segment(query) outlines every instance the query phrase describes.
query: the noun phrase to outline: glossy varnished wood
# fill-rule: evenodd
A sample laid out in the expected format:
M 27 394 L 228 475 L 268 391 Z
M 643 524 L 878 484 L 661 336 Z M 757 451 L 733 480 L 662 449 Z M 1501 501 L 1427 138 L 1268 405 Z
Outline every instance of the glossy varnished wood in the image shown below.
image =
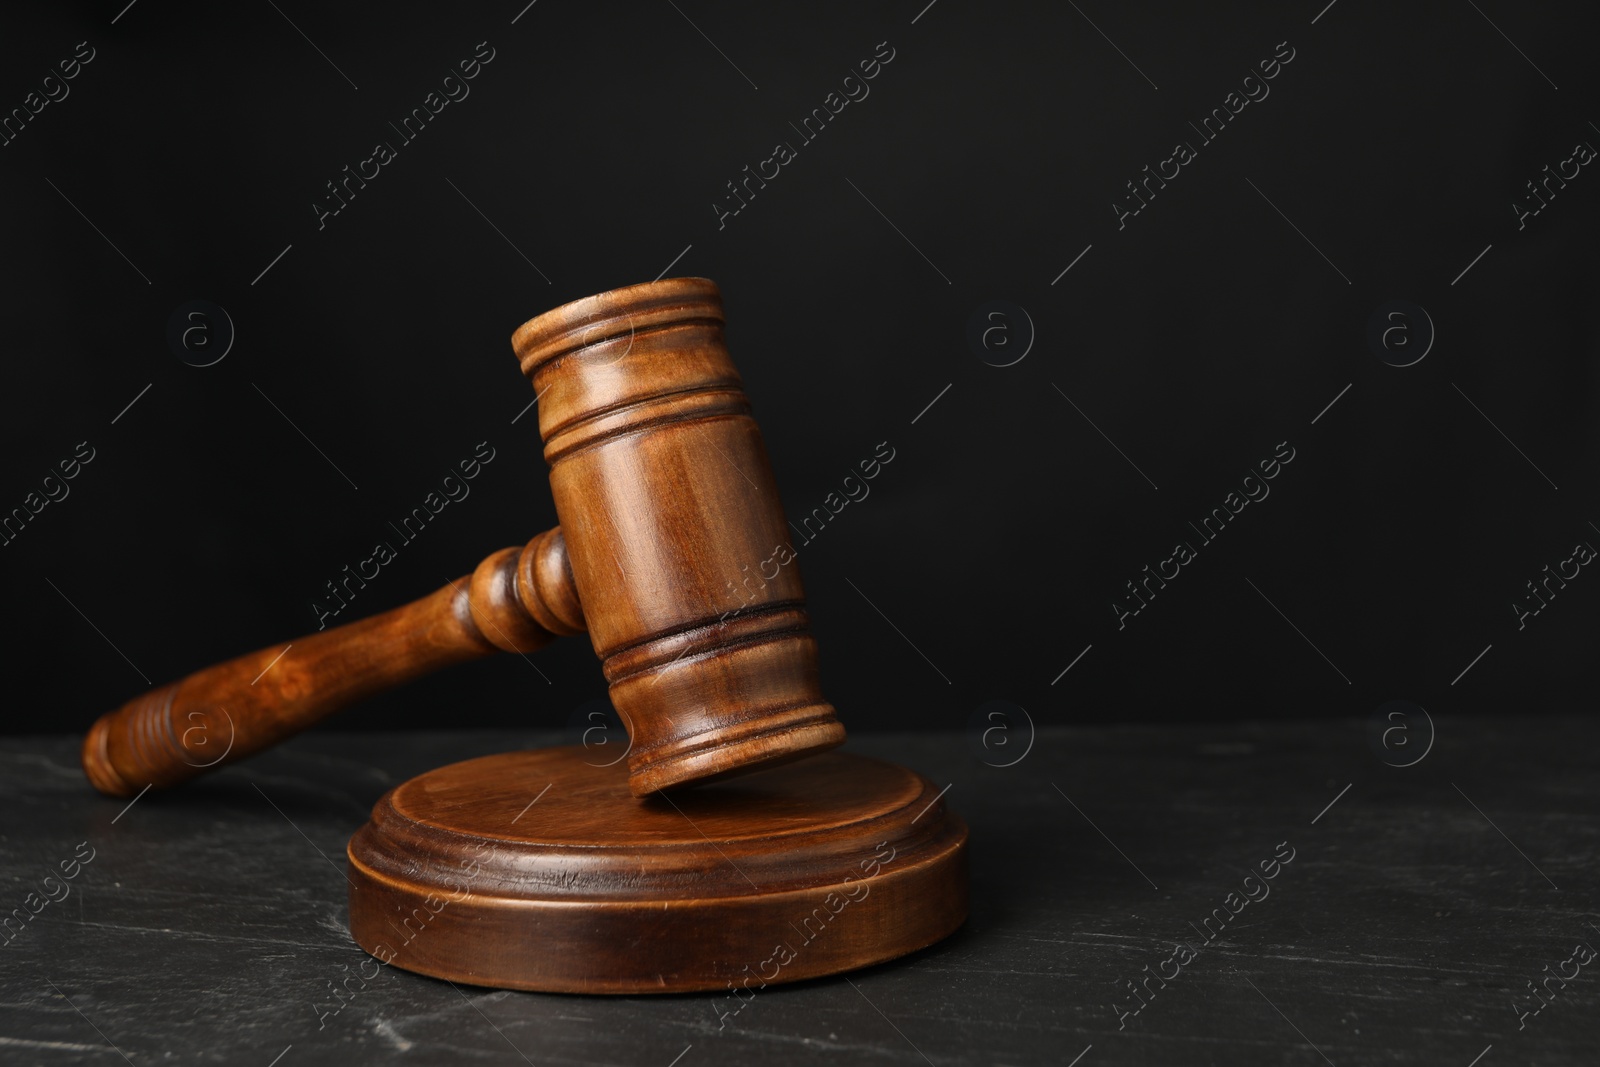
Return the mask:
M 539 398 L 541 427 L 561 528 L 491 556 L 467 579 L 401 609 L 216 665 L 136 699 L 98 721 L 84 740 L 82 763 L 94 787 L 117 796 L 173 785 L 276 743 L 352 702 L 445 666 L 502 650 L 530 652 L 558 635 L 590 629 L 616 707 L 630 733 L 630 785 L 636 795 L 720 778 L 821 752 L 842 742 L 845 732 L 820 690 L 802 585 L 764 444 L 722 337 L 722 304 L 715 284 L 703 279 L 672 279 L 602 293 L 549 311 L 518 328 L 512 344 Z
M 613 705 L 629 728 L 631 785 L 637 795 L 795 759 L 840 744 L 845 734 L 817 681 L 817 648 L 809 629 L 802 585 L 769 459 L 723 337 L 723 308 L 717 285 L 707 279 L 679 278 L 620 289 L 558 307 L 521 326 L 512 344 L 536 392 L 551 486 L 595 650 L 602 659 Z
M 446 666 L 502 651 L 532 652 L 560 635 L 581 632 L 584 624 L 559 528 L 542 533 L 522 548 L 506 548 L 487 557 L 471 574 L 420 600 L 385 613 L 268 648 L 209 668 L 149 692 L 97 720 L 85 737 L 81 756 L 87 778 L 102 793 L 129 797 L 148 787 L 170 787 L 282 741 L 349 704 Z
M 573 747 L 491 755 L 427 772 L 387 793 L 349 845 L 350 930 L 357 943 L 384 963 L 458 982 L 517 989 L 590 993 L 627 993 L 723 990 L 745 995 L 762 987 L 863 967 L 927 946 L 954 931 L 966 916 L 965 827 L 928 780 L 901 766 L 835 752 L 694 790 L 634 800 L 622 766 L 597 766 L 585 749 Z

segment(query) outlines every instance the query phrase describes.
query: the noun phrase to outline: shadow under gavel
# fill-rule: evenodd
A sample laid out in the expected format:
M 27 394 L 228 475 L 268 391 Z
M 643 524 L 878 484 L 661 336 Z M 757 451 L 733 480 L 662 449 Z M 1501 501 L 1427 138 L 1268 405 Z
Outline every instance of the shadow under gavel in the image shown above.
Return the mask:
M 816 647 L 770 461 L 724 340 L 721 294 L 709 279 L 677 278 L 618 289 L 563 305 L 526 322 L 512 335 L 513 348 L 539 402 L 539 422 L 559 527 L 484 559 L 464 585 L 458 582 L 403 608 L 211 667 L 139 698 L 100 719 L 87 735 L 81 757 L 93 786 L 116 797 L 179 783 L 283 740 L 348 704 L 445 666 L 504 650 L 529 653 L 560 635 L 588 631 L 615 706 L 629 732 L 629 788 L 636 797 L 797 759 L 842 743 L 845 731 L 819 689 Z
M 390 611 L 217 664 L 152 691 L 101 717 L 90 729 L 81 752 L 86 775 L 97 790 L 113 796 L 133 796 L 148 786 L 168 788 L 281 742 L 351 704 L 448 666 L 505 651 L 528 653 L 543 647 L 558 636 L 581 633 L 585 626 L 559 526 L 536 536 L 523 548 L 510 547 L 488 556 L 471 574 L 426 597 Z

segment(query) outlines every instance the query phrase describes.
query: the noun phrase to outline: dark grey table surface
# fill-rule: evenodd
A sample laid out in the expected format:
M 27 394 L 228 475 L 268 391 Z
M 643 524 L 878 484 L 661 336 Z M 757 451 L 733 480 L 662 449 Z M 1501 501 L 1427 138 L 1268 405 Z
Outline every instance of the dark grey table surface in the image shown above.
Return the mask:
M 459 987 L 389 968 L 342 1004 L 330 991 L 367 959 L 347 936 L 342 848 L 383 790 L 442 762 L 557 741 L 539 732 L 312 734 L 193 785 L 126 804 L 94 795 L 78 771 L 75 738 L 9 738 L 0 743 L 0 905 L 13 915 L 0 944 L 0 1063 L 223 1063 L 286 1067 L 353 1062 L 668 1065 L 779 1063 L 954 1064 L 1592 1065 L 1600 1061 L 1600 965 L 1578 946 L 1599 946 L 1596 726 L 1585 719 L 1441 719 L 1430 750 L 1423 722 L 1410 725 L 1410 749 L 1374 744 L 1368 721 L 1040 730 L 1025 758 L 1019 732 L 1002 759 L 959 734 L 854 736 L 852 749 L 902 762 L 949 786 L 948 801 L 971 825 L 972 915 L 962 932 L 915 956 L 848 976 L 767 989 L 723 1023 L 727 1000 L 715 995 L 609 998 L 514 993 Z

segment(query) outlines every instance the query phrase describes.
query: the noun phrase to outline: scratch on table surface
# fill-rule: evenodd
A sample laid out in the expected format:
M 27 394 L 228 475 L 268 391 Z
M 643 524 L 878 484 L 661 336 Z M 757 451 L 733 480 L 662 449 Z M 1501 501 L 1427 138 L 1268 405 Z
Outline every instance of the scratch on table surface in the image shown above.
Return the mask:
M 1012 940 L 1018 940 L 1049 944 L 1074 944 L 1089 940 L 1128 941 L 1144 944 L 1153 944 L 1153 939 L 1144 935 L 1134 935 L 1092 931 L 1073 931 L 1070 937 L 1060 938 L 1053 938 L 1034 935 L 996 931 L 991 936 Z
M 1334 955 L 1297 955 L 1241 949 L 1234 952 L 1223 951 L 1223 955 L 1233 954 L 1258 959 L 1280 960 L 1289 962 L 1423 971 L 1429 974 L 1460 974 L 1481 977 L 1484 972 L 1482 967 L 1449 968 L 1430 960 L 1409 960 L 1399 957 L 1388 957 L 1370 954 Z
M 749 1040 L 764 1041 L 780 1045 L 797 1045 L 808 1048 L 839 1052 L 847 1051 L 873 1053 L 881 1056 L 888 1052 L 898 1054 L 903 1045 L 897 1044 L 900 1039 L 871 1042 L 846 1042 L 740 1026 L 735 1020 L 728 1023 L 728 1029 L 736 1030 L 741 1037 Z M 693 1024 L 688 1028 L 692 1031 L 715 1035 L 721 1032 L 709 1022 Z
M 430 1023 L 442 1021 L 452 1022 L 463 1017 L 461 997 L 448 996 L 444 999 L 435 1001 L 428 1010 L 407 1010 L 399 1021 L 416 1032 L 418 1028 Z M 492 998 L 497 1000 L 512 995 L 509 991 L 494 991 L 478 988 L 468 1004 L 483 1003 Z M 403 1037 L 392 1022 L 380 1019 L 373 1024 L 374 1031 L 380 1024 L 388 1029 L 382 1036 L 386 1039 L 399 1038 L 415 1046 L 415 1042 Z M 542 1015 L 538 1018 L 517 1018 L 498 1024 L 513 1026 L 523 1022 L 536 1022 L 544 1020 Z M 526 1004 L 535 1004 L 535 1001 L 521 1000 Z
M 1088 971 L 1059 970 L 1045 971 L 1010 968 L 991 968 L 975 967 L 967 964 L 955 965 L 944 965 L 924 963 L 920 969 L 930 975 L 954 975 L 982 977 L 1001 975 L 1048 979 L 1081 979 L 1095 977 L 1098 972 Z
M 345 939 L 351 939 L 351 935 L 347 924 L 335 915 L 325 914 L 318 917 L 315 921 L 315 925 L 341 937 Z
M 326 951 L 330 946 L 326 943 L 306 943 L 274 937 L 242 936 L 168 928 L 155 928 L 119 923 L 85 922 L 78 925 L 120 932 L 147 933 L 198 941 L 202 943 L 240 942 L 263 945 L 276 945 Z
M 24 1047 L 28 1048 L 62 1050 L 101 1052 L 107 1051 L 106 1045 L 98 1045 L 46 1040 L 41 1040 L 0 1036 L 0 1046 Z
M 59 764 L 47 756 L 36 753 L 0 753 L 0 759 L 39 765 L 52 773 L 79 783 L 86 782 L 83 770 L 77 765 L 70 766 Z
M 402 1052 L 409 1051 L 413 1046 L 413 1042 L 405 1038 L 396 1030 L 390 1021 L 380 1019 L 373 1026 L 374 1032 L 397 1050 Z

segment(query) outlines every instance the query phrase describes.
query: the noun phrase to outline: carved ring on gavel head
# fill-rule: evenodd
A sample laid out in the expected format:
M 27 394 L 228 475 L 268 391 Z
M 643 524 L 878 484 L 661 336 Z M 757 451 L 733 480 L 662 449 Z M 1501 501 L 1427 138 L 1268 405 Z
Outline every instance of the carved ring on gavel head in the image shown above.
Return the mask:
M 530 320 L 513 334 L 513 348 L 539 399 L 540 432 L 576 589 L 617 710 L 630 730 L 630 789 L 637 795 L 796 759 L 840 744 L 845 732 L 818 686 L 817 657 L 797 567 L 786 563 L 752 598 L 738 581 L 789 543 L 787 525 L 760 432 L 725 344 L 720 290 L 709 279 L 681 278 L 622 288 L 570 303 Z

